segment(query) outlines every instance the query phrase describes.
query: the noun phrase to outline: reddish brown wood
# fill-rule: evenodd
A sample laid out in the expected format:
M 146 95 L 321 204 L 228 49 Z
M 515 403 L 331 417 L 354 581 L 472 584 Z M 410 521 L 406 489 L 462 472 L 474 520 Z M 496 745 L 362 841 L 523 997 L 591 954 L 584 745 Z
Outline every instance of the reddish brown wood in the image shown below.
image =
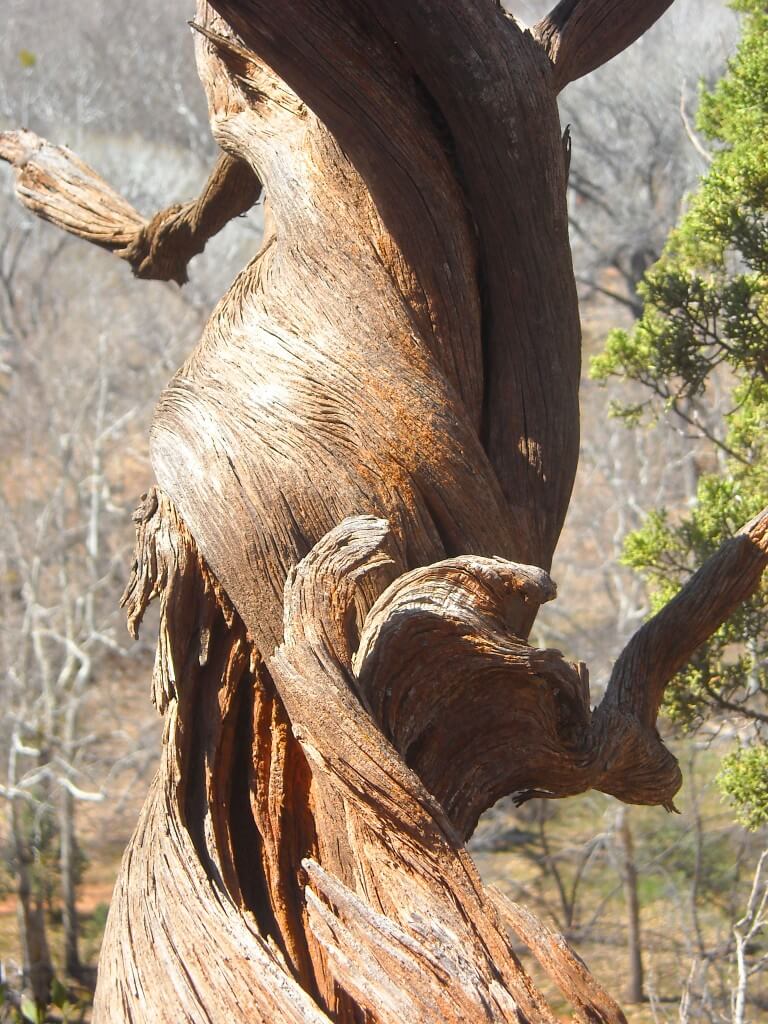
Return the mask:
M 565 938 L 542 922 L 524 907 L 511 901 L 498 890 L 491 888 L 491 894 L 505 920 L 520 940 L 527 944 L 538 961 L 574 1007 L 576 1019 L 585 1024 L 626 1024 L 626 1018 L 622 1010 L 609 994 L 598 983 L 583 960 L 571 949 Z
M 52 145 L 28 130 L 0 132 L 0 157 L 16 169 L 16 193 L 21 202 L 37 215 L 63 229 L 109 250 L 129 262 L 136 276 L 186 283 L 186 265 L 228 221 L 249 209 L 259 198 L 261 186 L 248 165 L 225 154 L 221 155 L 199 199 L 162 210 L 146 221 L 93 170 L 66 147 Z
M 501 795 L 562 797 L 594 786 L 630 802 L 671 805 L 681 774 L 654 727 L 664 685 L 695 649 L 756 586 L 766 562 L 766 512 L 712 560 L 621 654 L 603 704 L 592 714 L 586 668 L 526 642 L 538 607 L 556 594 L 547 570 L 568 505 L 578 449 L 579 326 L 565 210 L 566 173 L 555 95 L 562 85 L 617 53 L 657 18 L 667 3 L 563 2 L 531 35 L 490 0 L 298 0 L 286 5 L 257 0 L 200 0 L 195 22 L 197 58 L 215 136 L 224 153 L 201 197 L 146 221 L 73 155 L 26 133 L 0 134 L 0 155 L 16 165 L 19 197 L 37 214 L 128 259 L 137 274 L 184 281 L 187 262 L 224 222 L 254 203 L 264 182 L 266 227 L 263 246 L 216 308 L 199 342 L 161 395 L 151 431 L 152 462 L 159 482 L 137 512 L 137 559 L 125 599 L 134 631 L 150 599 L 160 599 L 160 633 L 152 696 L 167 721 L 162 766 L 123 864 L 105 937 L 96 1002 L 96 1021 L 307 1021 L 363 1022 L 554 1021 L 554 1017 L 511 949 L 503 916 L 546 964 L 583 1020 L 621 1021 L 621 1013 L 564 945 L 518 907 L 499 914 L 462 845 L 481 812 Z
M 550 13 L 534 27 L 534 33 L 540 40 L 553 63 L 558 90 L 596 69 L 626 48 L 648 29 L 671 5 L 674 0 L 644 0 L 640 3 L 623 0 L 561 0 Z

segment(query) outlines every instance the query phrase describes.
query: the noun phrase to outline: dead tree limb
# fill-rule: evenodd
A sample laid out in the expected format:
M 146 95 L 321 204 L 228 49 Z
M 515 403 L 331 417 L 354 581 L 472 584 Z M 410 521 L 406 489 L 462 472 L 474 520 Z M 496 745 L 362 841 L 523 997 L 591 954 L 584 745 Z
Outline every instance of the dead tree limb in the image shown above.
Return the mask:
M 524 907 L 510 900 L 498 890 L 492 888 L 490 892 L 504 919 L 520 940 L 530 947 L 531 951 L 576 1010 L 577 1019 L 599 1024 L 624 1024 L 626 1019 L 621 1009 L 608 993 L 598 984 L 584 962 L 572 951 L 563 937 L 538 919 Z
M 640 37 L 671 5 L 674 0 L 647 0 L 643 4 L 627 3 L 622 0 L 561 0 L 548 15 L 534 26 L 533 32 L 541 41 L 553 63 L 558 91 L 574 80 L 586 75 L 611 59 Z
M 16 193 L 21 202 L 36 215 L 77 236 L 111 251 L 128 262 L 137 277 L 174 281 L 181 285 L 187 281 L 187 265 L 193 257 L 203 251 L 206 242 L 233 218 L 249 210 L 259 198 L 261 186 L 249 166 L 227 154 L 221 154 L 199 199 L 162 210 L 147 221 L 93 170 L 66 147 L 52 145 L 28 130 L 0 132 L 0 158 L 10 163 L 16 171 Z

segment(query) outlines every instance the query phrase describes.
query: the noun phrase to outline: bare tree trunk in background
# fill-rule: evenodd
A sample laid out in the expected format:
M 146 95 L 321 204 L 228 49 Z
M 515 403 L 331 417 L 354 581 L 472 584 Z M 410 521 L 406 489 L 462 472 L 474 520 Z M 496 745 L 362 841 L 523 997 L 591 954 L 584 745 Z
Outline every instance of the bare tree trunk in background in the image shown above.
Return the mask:
M 75 801 L 69 789 L 62 787 L 59 797 L 59 835 L 60 849 L 59 864 L 60 868 L 64 941 L 64 967 L 66 976 L 77 979 L 81 976 L 82 968 L 79 953 L 79 923 L 76 902 L 77 858 L 77 849 L 75 825 Z
M 503 795 L 559 797 L 595 787 L 630 802 L 671 805 L 681 774 L 654 727 L 665 685 L 690 654 L 757 585 L 768 558 L 768 511 L 746 526 L 628 646 L 618 659 L 604 701 L 592 714 L 586 668 L 526 642 L 539 605 L 556 595 L 547 571 L 566 514 L 578 455 L 579 322 L 565 207 L 567 160 L 555 102 L 559 89 L 616 54 L 650 26 L 671 1 L 566 0 L 529 32 L 491 0 L 326 0 L 276 4 L 263 0 L 200 0 L 196 52 L 215 137 L 225 152 L 199 200 L 144 219 L 71 153 L 24 132 L 0 134 L 0 154 L 16 166 L 18 197 L 36 213 L 128 260 L 140 276 L 184 280 L 186 263 L 226 221 L 251 206 L 265 184 L 267 225 L 263 247 L 213 313 L 200 342 L 161 396 L 152 428 L 152 457 L 158 483 L 137 509 L 137 556 L 125 600 L 133 631 L 154 596 L 162 616 L 152 695 L 166 722 L 163 761 L 121 868 L 102 950 L 94 1019 L 101 1022 L 148 1021 L 361 1022 L 555 1021 L 509 942 L 510 926 L 552 974 L 583 1021 L 623 1021 L 623 1014 L 559 937 L 484 888 L 463 846 L 481 812 Z
M 31 872 L 33 856 L 21 818 L 20 809 L 20 797 L 12 798 L 9 802 L 9 822 L 16 882 L 17 918 L 22 960 L 23 983 L 28 989 L 37 1008 L 42 1011 L 48 1004 L 51 983 L 54 975 L 47 937 L 43 905 L 33 892 Z M 14 734 L 11 743 L 8 777 L 9 785 L 14 787 L 17 780 L 16 762 L 17 752 L 17 738 Z
M 615 829 L 619 847 L 622 882 L 624 890 L 627 914 L 627 933 L 628 979 L 625 998 L 627 1003 L 636 1004 L 644 1001 L 642 950 L 642 942 L 640 926 L 640 910 L 638 888 L 638 873 L 635 859 L 634 846 L 627 807 L 621 806 L 617 812 Z
M 750 944 L 768 925 L 768 879 L 765 874 L 768 867 L 768 850 L 764 850 L 760 856 L 753 875 L 753 882 L 744 916 L 732 926 L 735 944 L 736 978 L 732 990 L 732 1024 L 745 1024 L 748 986 L 750 977 L 766 969 L 766 958 L 758 956 L 757 963 L 750 964 L 748 958 L 748 949 Z
M 41 1013 L 48 1005 L 54 973 L 48 945 L 45 918 L 45 910 L 41 899 L 33 897 L 29 867 L 29 860 L 17 861 L 17 892 L 18 904 L 17 915 L 23 955 L 22 974 L 24 984 L 28 989 L 35 1005 Z

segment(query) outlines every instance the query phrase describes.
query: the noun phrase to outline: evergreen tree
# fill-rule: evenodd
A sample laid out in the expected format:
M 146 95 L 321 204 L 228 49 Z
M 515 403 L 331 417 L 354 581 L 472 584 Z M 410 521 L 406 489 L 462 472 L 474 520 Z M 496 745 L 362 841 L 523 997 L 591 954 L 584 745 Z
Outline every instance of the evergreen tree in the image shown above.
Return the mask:
M 704 402 L 714 374 L 731 388 L 731 406 L 719 436 L 705 427 L 705 433 L 719 449 L 722 472 L 700 477 L 695 508 L 680 518 L 660 509 L 651 514 L 643 527 L 627 538 L 624 560 L 647 578 L 655 608 L 665 604 L 695 568 L 764 505 L 768 491 L 768 6 L 764 0 L 739 0 L 732 6 L 744 14 L 742 39 L 724 77 L 711 92 L 703 92 L 696 126 L 713 148 L 712 163 L 657 262 L 646 275 L 641 290 L 645 310 L 632 331 L 613 330 L 602 354 L 593 360 L 592 375 L 600 381 L 616 376 L 643 384 L 651 394 L 645 402 L 617 409 L 617 413 L 635 425 L 648 413 L 667 411 L 698 425 L 697 405 Z M 768 822 L 768 584 L 764 585 L 705 645 L 666 691 L 666 711 L 683 729 L 696 729 L 712 712 L 734 714 L 751 725 L 748 740 L 725 759 L 718 782 L 736 805 L 739 819 L 752 829 Z

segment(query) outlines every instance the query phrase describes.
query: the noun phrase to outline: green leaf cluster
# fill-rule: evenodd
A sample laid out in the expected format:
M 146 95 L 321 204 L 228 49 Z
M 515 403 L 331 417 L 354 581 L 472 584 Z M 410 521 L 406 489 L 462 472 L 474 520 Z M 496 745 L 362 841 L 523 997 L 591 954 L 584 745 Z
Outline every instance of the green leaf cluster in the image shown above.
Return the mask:
M 49 1017 L 45 1007 L 38 1004 L 24 992 L 15 998 L 4 982 L 0 982 L 0 1021 L 10 1024 L 43 1024 Z M 88 1004 L 78 998 L 55 976 L 51 986 L 50 1007 L 57 1011 L 56 1019 L 65 1024 L 80 1022 L 84 1019 Z
M 717 779 L 720 789 L 737 806 L 737 818 L 745 827 L 753 830 L 768 824 L 768 748 L 764 745 L 754 746 L 740 749 L 724 757 Z
M 768 584 L 764 581 L 757 593 L 737 610 L 695 655 L 690 663 L 673 678 L 666 691 L 664 709 L 667 715 L 685 730 L 696 729 L 709 714 L 720 711 L 735 713 L 756 726 L 758 733 L 768 721 Z M 706 475 L 699 482 L 696 505 L 682 521 L 673 523 L 664 510 L 652 512 L 641 529 L 628 536 L 624 549 L 623 562 L 641 573 L 649 583 L 653 611 L 657 611 L 673 597 L 695 569 L 764 506 L 766 498 L 766 473 L 762 471 L 721 477 Z
M 604 352 L 592 361 L 592 377 L 601 381 L 614 376 L 641 382 L 668 405 L 702 394 L 713 368 L 725 363 L 741 383 L 768 377 L 768 354 L 765 341 L 768 330 L 768 14 L 764 3 L 742 0 L 733 6 L 746 13 L 742 42 L 724 77 L 711 92 L 703 92 L 697 122 L 699 130 L 714 144 L 712 162 L 696 193 L 689 200 L 687 211 L 670 235 L 661 258 L 646 275 L 639 289 L 645 305 L 643 316 L 631 331 L 612 331 Z M 750 400 L 746 390 L 741 399 Z
M 649 398 L 615 410 L 632 426 L 648 412 L 672 411 L 691 423 L 697 420 L 696 409 L 705 401 L 714 370 L 731 386 L 731 407 L 718 443 L 724 455 L 725 473 L 700 478 L 695 507 L 683 517 L 673 518 L 664 509 L 651 514 L 641 529 L 627 538 L 623 560 L 646 577 L 655 609 L 667 602 L 700 564 L 768 502 L 768 5 L 762 0 L 740 0 L 732 6 L 744 14 L 742 39 L 724 77 L 710 92 L 702 91 L 697 126 L 712 150 L 711 164 L 678 224 L 671 233 L 661 257 L 639 286 L 645 311 L 633 329 L 613 331 L 591 367 L 592 378 L 602 381 L 615 377 L 643 384 Z M 721 788 L 736 804 L 740 820 L 752 828 L 768 820 L 768 691 L 768 584 L 721 628 L 668 687 L 665 711 L 684 728 L 695 729 L 712 710 L 736 713 L 752 726 L 749 746 L 726 758 L 720 777 Z

